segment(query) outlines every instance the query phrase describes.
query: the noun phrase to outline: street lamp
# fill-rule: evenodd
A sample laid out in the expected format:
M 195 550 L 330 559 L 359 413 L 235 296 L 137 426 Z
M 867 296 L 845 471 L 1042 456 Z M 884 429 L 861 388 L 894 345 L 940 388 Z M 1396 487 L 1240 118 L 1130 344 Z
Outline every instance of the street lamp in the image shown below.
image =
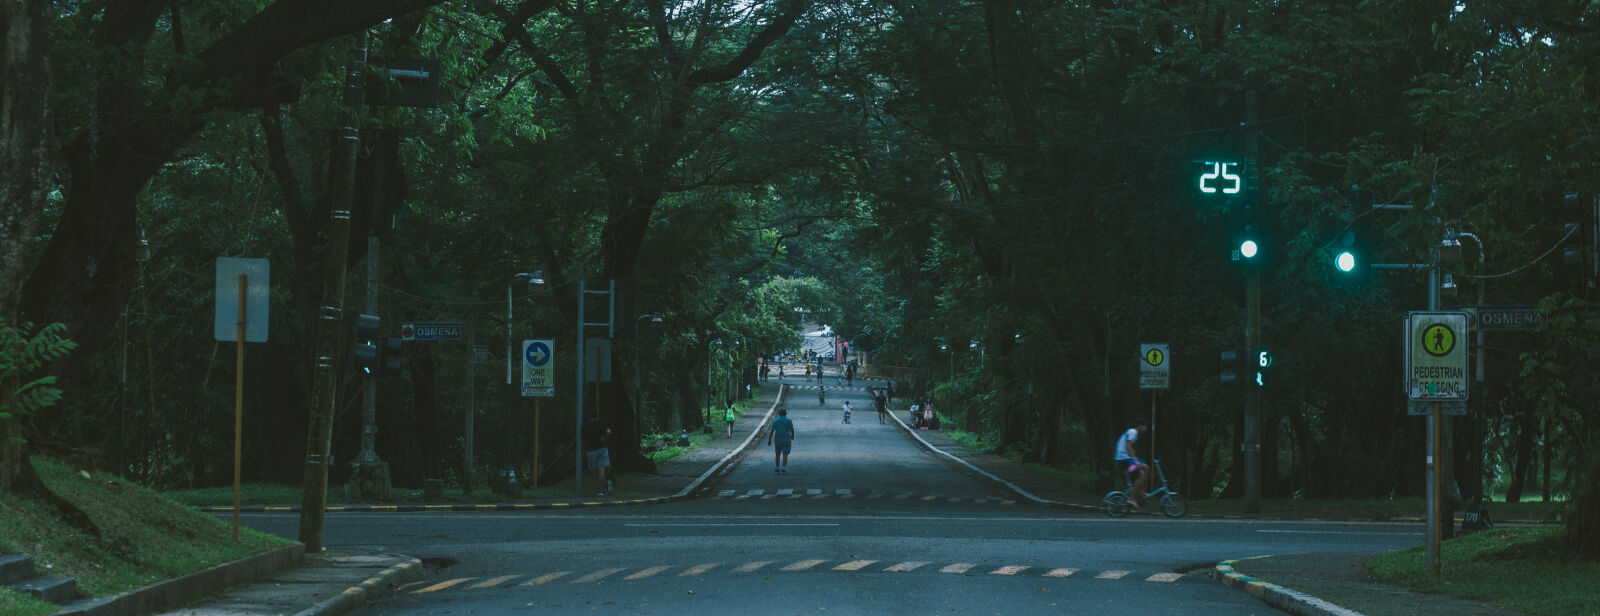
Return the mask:
M 634 400 L 634 433 L 637 437 L 640 433 L 640 426 L 642 407 L 642 380 L 640 374 L 640 340 L 636 332 L 634 340 L 635 393 Z M 641 315 L 636 318 L 635 325 L 647 318 L 654 324 L 662 323 L 663 319 L 659 314 L 652 313 Z M 637 333 L 640 329 L 635 327 Z
M 511 408 L 516 400 L 513 385 L 513 363 L 516 356 L 513 313 L 514 299 L 514 287 L 518 279 L 526 278 L 530 294 L 534 285 L 543 285 L 542 270 L 535 269 L 532 273 L 518 273 L 511 278 L 507 288 L 507 318 L 506 391 L 507 399 L 503 409 L 504 467 L 502 474 L 505 479 L 506 495 L 510 497 L 515 480 L 514 469 L 511 462 L 512 457 L 511 438 Z

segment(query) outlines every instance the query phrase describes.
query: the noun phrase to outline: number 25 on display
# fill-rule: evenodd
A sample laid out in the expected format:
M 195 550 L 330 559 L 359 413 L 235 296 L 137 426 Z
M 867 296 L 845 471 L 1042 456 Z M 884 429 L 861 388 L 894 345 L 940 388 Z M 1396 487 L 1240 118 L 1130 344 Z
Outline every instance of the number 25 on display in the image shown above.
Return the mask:
M 1219 161 L 1205 161 L 1201 165 L 1208 165 L 1210 170 L 1199 177 L 1199 188 L 1202 193 L 1213 194 L 1220 192 L 1224 194 L 1236 194 L 1242 191 L 1242 180 L 1237 171 L 1239 163 Z

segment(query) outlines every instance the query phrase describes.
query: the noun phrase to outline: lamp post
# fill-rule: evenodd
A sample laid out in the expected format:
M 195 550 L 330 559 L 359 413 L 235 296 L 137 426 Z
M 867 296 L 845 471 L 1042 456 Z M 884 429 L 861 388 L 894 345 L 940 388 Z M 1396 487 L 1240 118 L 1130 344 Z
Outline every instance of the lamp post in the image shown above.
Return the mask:
M 635 326 L 634 349 L 635 394 L 634 399 L 634 436 L 641 434 L 640 427 L 642 408 L 642 384 L 640 363 L 640 340 L 637 333 L 639 329 Z M 636 325 L 648 317 L 653 325 L 664 322 L 660 314 L 650 313 L 636 317 Z
M 710 424 L 711 408 L 713 401 L 713 377 L 714 357 L 715 347 L 721 344 L 720 337 L 708 343 L 707 362 L 707 377 L 706 400 L 703 431 L 710 433 Z
M 519 273 L 514 275 L 508 283 L 507 292 L 507 315 L 506 394 L 507 398 L 503 410 L 503 445 L 504 457 L 502 475 L 505 479 L 506 495 L 510 497 L 515 480 L 514 468 L 511 461 L 512 457 L 511 438 L 511 410 L 516 398 L 513 383 L 513 365 L 516 355 L 513 314 L 514 300 L 514 287 L 518 279 L 526 277 L 530 293 L 533 285 L 543 285 L 542 270 L 535 269 L 532 273 Z

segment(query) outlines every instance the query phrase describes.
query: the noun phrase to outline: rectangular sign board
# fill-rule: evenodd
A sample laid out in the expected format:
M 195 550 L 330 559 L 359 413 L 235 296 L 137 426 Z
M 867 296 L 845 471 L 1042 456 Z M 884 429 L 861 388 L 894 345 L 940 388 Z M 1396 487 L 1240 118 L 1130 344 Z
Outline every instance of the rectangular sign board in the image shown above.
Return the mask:
M 1411 401 L 1464 401 L 1468 399 L 1467 335 L 1468 315 L 1463 312 L 1417 312 L 1408 313 L 1405 331 L 1405 387 Z
M 464 328 L 462 323 L 432 322 L 434 323 L 403 323 L 401 330 L 401 339 L 407 341 L 428 341 L 461 340 Z
M 522 341 L 521 349 L 522 365 L 521 393 L 522 397 L 555 397 L 555 385 L 553 353 L 554 339 L 533 339 Z
M 245 342 L 264 342 L 268 340 L 269 280 L 270 268 L 268 260 L 263 258 L 237 258 L 219 257 L 216 261 L 216 286 L 214 326 L 214 339 L 218 341 L 236 341 L 240 307 L 239 280 L 241 276 L 245 278 Z
M 1143 343 L 1140 345 L 1139 384 L 1141 389 L 1150 389 L 1165 390 L 1170 388 L 1170 360 L 1169 345 L 1165 343 Z
M 1475 308 L 1476 317 L 1474 325 L 1477 329 L 1485 331 L 1534 331 L 1544 322 L 1544 313 L 1533 306 L 1480 306 Z

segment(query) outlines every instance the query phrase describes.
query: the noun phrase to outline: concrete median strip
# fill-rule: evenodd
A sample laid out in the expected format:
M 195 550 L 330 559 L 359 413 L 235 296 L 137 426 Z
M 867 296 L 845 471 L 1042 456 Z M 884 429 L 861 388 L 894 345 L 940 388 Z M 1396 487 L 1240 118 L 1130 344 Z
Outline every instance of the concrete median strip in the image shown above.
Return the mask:
M 1258 556 L 1247 559 L 1238 559 L 1221 562 L 1214 567 L 1212 577 L 1227 587 L 1239 589 L 1259 598 L 1269 605 L 1297 616 L 1365 616 L 1359 612 L 1333 604 L 1325 600 L 1298 591 L 1240 574 L 1233 567 L 1234 563 L 1255 558 L 1267 558 L 1271 556 Z

